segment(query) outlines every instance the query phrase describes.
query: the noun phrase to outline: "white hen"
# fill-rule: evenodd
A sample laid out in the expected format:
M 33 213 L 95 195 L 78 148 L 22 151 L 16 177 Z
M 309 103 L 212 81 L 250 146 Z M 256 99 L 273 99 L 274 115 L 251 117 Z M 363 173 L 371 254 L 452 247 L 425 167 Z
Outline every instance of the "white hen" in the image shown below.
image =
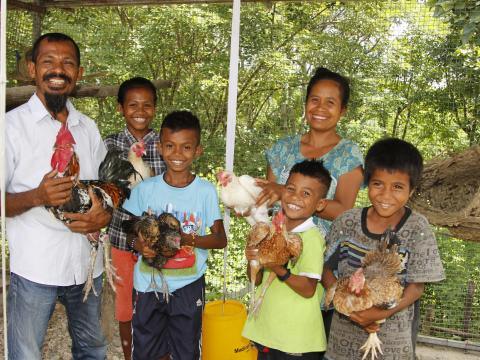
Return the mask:
M 145 162 L 143 160 L 142 156 L 146 154 L 145 144 L 142 140 L 134 143 L 130 148 L 128 155 L 128 160 L 132 165 L 136 171 L 136 173 L 131 175 L 129 179 L 130 184 L 131 188 L 132 188 L 140 182 L 154 175 L 153 171 L 149 165 Z
M 244 175 L 237 177 L 233 172 L 227 171 L 222 171 L 217 174 L 217 179 L 221 186 L 221 199 L 224 205 L 235 210 L 235 212 L 241 215 L 248 214 L 245 218 L 250 225 L 253 225 L 259 222 L 268 222 L 268 211 L 266 203 L 265 203 L 258 207 L 255 206 L 256 200 L 262 190 L 262 188 L 255 184 L 255 179 L 248 175 Z

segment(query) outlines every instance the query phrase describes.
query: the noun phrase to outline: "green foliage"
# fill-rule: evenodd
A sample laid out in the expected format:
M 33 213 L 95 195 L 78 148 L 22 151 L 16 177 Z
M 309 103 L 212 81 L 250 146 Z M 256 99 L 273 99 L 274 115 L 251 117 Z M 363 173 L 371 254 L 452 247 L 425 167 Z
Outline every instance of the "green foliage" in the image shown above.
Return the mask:
M 467 242 L 451 238 L 438 229 L 437 238 L 444 268 L 447 276 L 446 280 L 440 283 L 427 285 L 421 301 L 422 331 L 424 335 L 448 338 L 479 341 L 480 325 L 480 314 L 478 310 L 480 303 L 480 270 L 478 266 L 480 259 L 480 243 Z
M 480 2 L 476 0 L 429 0 L 429 4 L 434 8 L 434 16 L 448 19 L 453 29 L 461 34 L 461 39 L 463 44 L 466 44 L 471 41 L 475 42 L 478 45 L 480 45 Z

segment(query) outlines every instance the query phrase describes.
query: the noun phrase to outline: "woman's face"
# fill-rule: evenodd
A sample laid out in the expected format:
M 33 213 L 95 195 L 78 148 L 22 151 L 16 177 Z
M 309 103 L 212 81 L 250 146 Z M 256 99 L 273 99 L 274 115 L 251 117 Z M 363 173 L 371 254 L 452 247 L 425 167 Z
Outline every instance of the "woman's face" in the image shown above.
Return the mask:
M 332 80 L 325 79 L 319 81 L 312 87 L 305 106 L 305 116 L 307 123 L 312 130 L 325 131 L 335 129 L 338 122 L 346 109 L 342 105 L 342 100 L 340 87 L 338 83 Z

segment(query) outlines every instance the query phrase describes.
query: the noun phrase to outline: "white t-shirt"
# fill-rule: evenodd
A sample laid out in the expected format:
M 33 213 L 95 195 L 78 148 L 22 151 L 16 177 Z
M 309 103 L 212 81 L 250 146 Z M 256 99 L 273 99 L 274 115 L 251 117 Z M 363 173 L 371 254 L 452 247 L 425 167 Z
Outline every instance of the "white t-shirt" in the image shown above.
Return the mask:
M 71 232 L 65 225 L 46 210 L 43 205 L 31 209 L 17 216 L 6 218 L 6 230 L 10 253 L 10 271 L 31 281 L 47 285 L 66 286 L 85 283 L 87 274 L 90 254 L 90 244 L 84 235 Z M 28 102 L 6 114 L 6 192 L 11 193 L 25 192 L 37 187 L 45 174 L 52 170 L 50 163 L 57 133 L 61 126 L 60 122 L 53 118 L 35 93 Z M 69 112 L 67 123 L 76 143 L 75 150 L 80 162 L 80 179 L 98 179 L 98 166 L 105 156 L 106 150 L 95 122 L 75 109 L 68 100 L 67 107 Z M 99 249 L 94 270 L 94 278 L 103 272 L 102 250 Z

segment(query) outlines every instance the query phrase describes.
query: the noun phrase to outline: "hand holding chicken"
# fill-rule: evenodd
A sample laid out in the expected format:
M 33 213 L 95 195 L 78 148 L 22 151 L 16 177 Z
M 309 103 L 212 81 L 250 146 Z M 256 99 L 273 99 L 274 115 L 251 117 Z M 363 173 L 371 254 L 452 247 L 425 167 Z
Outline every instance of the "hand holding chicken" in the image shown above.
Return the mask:
M 251 290 L 250 309 L 251 313 L 256 314 L 261 306 L 263 299 L 268 288 L 276 276 L 275 272 L 271 272 L 268 279 L 262 286 L 262 291 L 259 298 L 255 301 L 255 282 L 258 272 L 265 266 L 269 267 L 277 265 L 282 266 L 292 259 L 294 260 L 299 257 L 302 251 L 302 240 L 298 235 L 287 233 L 285 225 L 285 216 L 281 210 L 272 218 L 272 224 L 262 222 L 255 224 L 250 231 L 246 248 L 247 259 L 249 259 Z

